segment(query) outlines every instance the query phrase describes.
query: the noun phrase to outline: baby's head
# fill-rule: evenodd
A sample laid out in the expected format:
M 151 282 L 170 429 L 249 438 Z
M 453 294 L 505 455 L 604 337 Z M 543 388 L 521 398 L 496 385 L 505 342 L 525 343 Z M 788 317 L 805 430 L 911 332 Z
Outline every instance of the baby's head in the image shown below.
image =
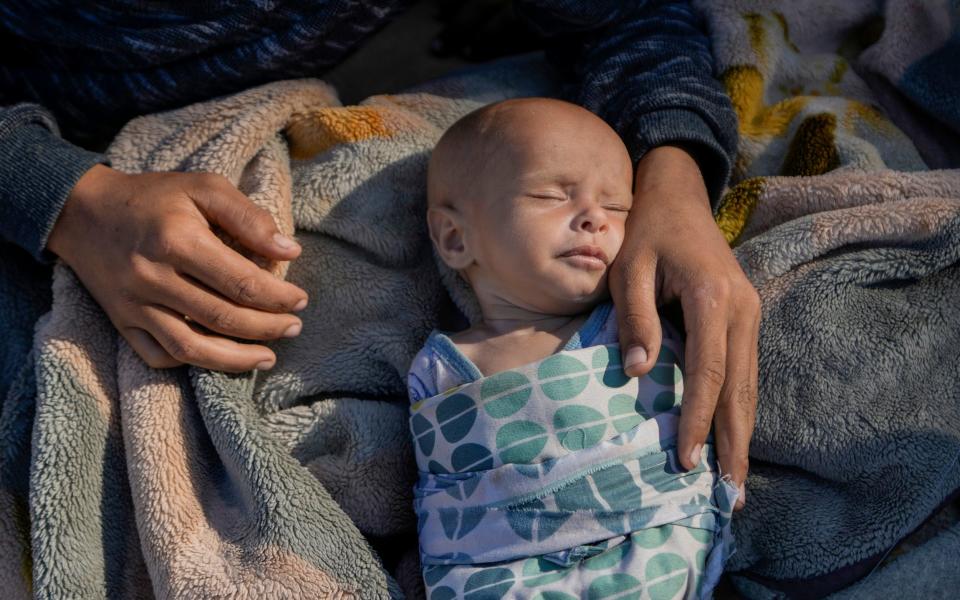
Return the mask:
M 579 106 L 557 100 L 530 98 L 504 101 L 478 109 L 455 123 L 440 139 L 430 159 L 428 181 L 428 220 L 431 237 L 442 260 L 465 277 L 483 305 L 508 303 L 534 312 L 553 315 L 571 315 L 583 312 L 607 297 L 607 272 L 623 241 L 625 221 L 632 202 L 632 163 L 622 140 L 603 120 Z

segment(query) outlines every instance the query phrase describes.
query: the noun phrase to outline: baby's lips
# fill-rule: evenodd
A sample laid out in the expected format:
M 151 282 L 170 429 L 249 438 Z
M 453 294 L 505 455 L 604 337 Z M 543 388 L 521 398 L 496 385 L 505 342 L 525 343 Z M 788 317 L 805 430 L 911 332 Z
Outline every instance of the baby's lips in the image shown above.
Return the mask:
M 592 245 L 583 245 L 572 248 L 561 254 L 560 257 L 579 256 L 587 256 L 597 258 L 607 265 L 609 265 L 609 259 L 605 251 L 598 246 Z

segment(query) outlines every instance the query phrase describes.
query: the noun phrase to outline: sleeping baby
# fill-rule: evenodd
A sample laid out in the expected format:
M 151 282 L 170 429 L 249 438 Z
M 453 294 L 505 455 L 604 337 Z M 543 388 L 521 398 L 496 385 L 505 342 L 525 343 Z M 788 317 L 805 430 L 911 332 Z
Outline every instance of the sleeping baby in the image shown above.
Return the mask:
M 645 378 L 627 378 L 622 369 L 615 312 L 608 298 L 607 273 L 621 246 L 632 199 L 632 162 L 616 132 L 588 110 L 557 100 L 534 98 L 505 101 L 481 108 L 458 121 L 442 137 L 431 156 L 428 179 L 428 226 L 438 256 L 470 285 L 483 317 L 464 332 L 432 332 L 409 370 L 410 419 L 419 473 L 415 494 L 423 575 L 429 599 L 492 598 L 563 600 L 582 598 L 709 598 L 732 548 L 730 520 L 738 489 L 718 472 L 713 445 L 708 439 L 696 468 L 684 471 L 675 453 L 682 388 L 680 335 L 665 321 L 663 346 L 656 365 Z

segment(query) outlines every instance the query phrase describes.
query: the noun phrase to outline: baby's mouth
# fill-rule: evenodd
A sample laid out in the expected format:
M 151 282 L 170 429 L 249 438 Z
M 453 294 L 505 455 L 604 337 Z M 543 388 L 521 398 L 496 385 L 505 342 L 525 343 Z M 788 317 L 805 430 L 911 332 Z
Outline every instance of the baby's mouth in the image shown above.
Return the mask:
M 607 267 L 609 260 L 605 252 L 597 246 L 586 245 L 573 248 L 557 256 L 566 259 L 575 265 L 590 270 L 603 270 Z

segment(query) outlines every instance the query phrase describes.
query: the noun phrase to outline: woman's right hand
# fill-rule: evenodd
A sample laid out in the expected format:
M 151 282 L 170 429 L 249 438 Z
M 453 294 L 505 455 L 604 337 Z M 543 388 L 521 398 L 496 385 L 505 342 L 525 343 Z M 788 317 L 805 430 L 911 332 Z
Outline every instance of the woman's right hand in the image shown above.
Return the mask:
M 186 363 L 206 368 L 233 372 L 272 368 L 277 358 L 265 345 L 239 343 L 226 336 L 248 340 L 269 340 L 298 335 L 303 323 L 290 312 L 300 310 L 307 304 L 307 294 L 297 286 L 279 279 L 223 243 L 210 228 L 215 224 L 251 251 L 273 260 L 289 261 L 300 255 L 300 245 L 280 234 L 270 214 L 255 205 L 222 176 L 202 173 L 160 173 L 126 174 L 99 164 L 85 174 L 74 187 L 48 239 L 47 248 L 69 265 L 118 330 L 145 362 L 155 368 L 168 368 Z

